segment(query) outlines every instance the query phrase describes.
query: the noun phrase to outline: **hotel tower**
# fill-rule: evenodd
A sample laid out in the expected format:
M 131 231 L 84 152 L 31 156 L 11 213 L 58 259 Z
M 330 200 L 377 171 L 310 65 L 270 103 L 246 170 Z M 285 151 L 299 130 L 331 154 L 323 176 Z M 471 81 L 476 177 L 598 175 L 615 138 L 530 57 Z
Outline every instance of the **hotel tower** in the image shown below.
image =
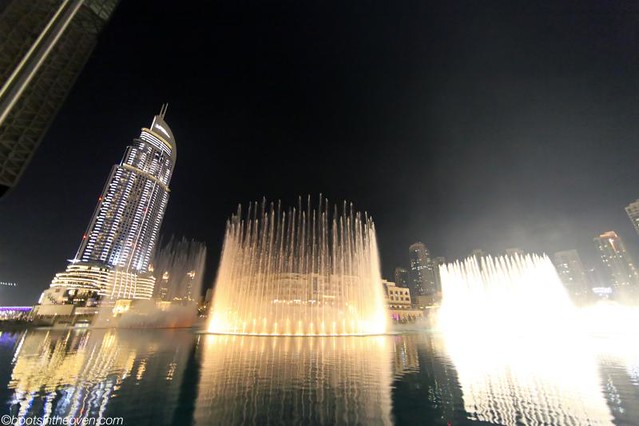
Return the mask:
M 74 258 L 70 262 L 65 272 L 56 274 L 49 289 L 42 293 L 40 304 L 62 304 L 91 305 L 102 299 L 150 299 L 153 294 L 155 281 L 149 269 L 169 197 L 169 185 L 176 159 L 176 146 L 171 130 L 165 121 L 166 106 L 163 106 L 159 114 L 155 116 L 149 128 L 143 128 L 139 137 L 134 139 L 132 144 L 127 147 L 121 162 L 113 167 L 98 201 L 95 211 Z

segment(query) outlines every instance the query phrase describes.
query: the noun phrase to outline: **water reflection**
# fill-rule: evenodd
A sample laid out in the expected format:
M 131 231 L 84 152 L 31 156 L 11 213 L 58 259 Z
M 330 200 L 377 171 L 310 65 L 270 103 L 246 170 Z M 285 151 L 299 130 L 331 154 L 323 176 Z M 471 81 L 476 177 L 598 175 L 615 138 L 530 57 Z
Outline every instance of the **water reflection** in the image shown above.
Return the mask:
M 505 425 L 528 424 L 534 425 L 549 424 L 558 425 L 611 424 L 613 419 L 602 390 L 596 357 L 587 341 L 566 336 L 562 345 L 536 339 L 514 338 L 503 341 L 501 345 L 489 342 L 483 346 L 472 340 L 460 339 L 455 336 L 447 336 L 445 341 L 448 354 L 456 370 L 463 395 L 464 405 L 470 419 Z
M 191 333 L 165 331 L 87 330 L 33 330 L 24 333 L 17 346 L 13 360 L 13 369 L 8 388 L 14 391 L 9 406 L 9 413 L 22 419 L 33 416 L 44 417 L 73 417 L 79 419 L 103 418 L 113 412 L 126 413 L 126 421 L 133 421 L 137 418 L 148 420 L 153 418 L 162 419 L 170 415 L 179 393 L 183 370 L 192 344 Z M 137 402 L 152 400 L 154 405 L 142 404 L 137 408 Z M 157 386 L 158 382 L 162 383 L 162 387 Z
M 396 425 L 525 424 L 534 425 L 639 424 L 639 344 L 620 336 L 582 340 L 569 336 L 559 343 L 510 337 L 491 341 L 426 332 L 391 336 L 365 337 L 273 337 L 194 334 L 187 330 L 33 330 L 23 333 L 0 336 L 0 378 L 11 394 L 0 393 L 10 414 L 24 418 L 34 416 L 93 418 L 122 416 L 127 424 L 207 425 L 212 424 L 325 424 Z
M 202 337 L 202 369 L 195 414 L 195 424 L 296 424 L 305 425 L 366 424 L 391 424 L 391 342 L 388 337 L 319 337 L 311 338 L 247 336 L 207 335 Z

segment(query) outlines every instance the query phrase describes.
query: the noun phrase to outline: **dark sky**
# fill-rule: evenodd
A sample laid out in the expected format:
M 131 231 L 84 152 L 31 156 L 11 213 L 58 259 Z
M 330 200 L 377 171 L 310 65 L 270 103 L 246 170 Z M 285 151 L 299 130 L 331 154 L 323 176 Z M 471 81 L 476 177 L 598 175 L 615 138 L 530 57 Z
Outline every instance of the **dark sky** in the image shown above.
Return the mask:
M 479 246 L 493 253 L 514 246 L 542 253 L 578 247 L 588 263 L 594 258 L 593 236 L 609 229 L 617 230 L 635 255 L 639 240 L 622 208 L 639 197 L 639 4 L 634 1 L 355 1 L 229 1 L 193 2 L 125 0 L 119 5 L 86 66 L 20 183 L 0 204 L 0 281 L 18 281 L 16 289 L 0 289 L 0 304 L 31 304 L 75 253 L 112 165 L 120 161 L 126 145 L 146 127 L 164 102 L 170 103 L 166 119 L 176 136 L 178 155 L 162 232 L 205 241 L 210 251 L 207 284 L 211 284 L 220 254 L 225 221 L 238 205 L 265 197 L 292 203 L 298 195 L 322 193 L 333 201 L 349 200 L 372 215 L 377 225 L 384 276 L 391 277 L 394 266 L 407 264 L 407 245 L 420 239 L 436 254 L 455 260 Z

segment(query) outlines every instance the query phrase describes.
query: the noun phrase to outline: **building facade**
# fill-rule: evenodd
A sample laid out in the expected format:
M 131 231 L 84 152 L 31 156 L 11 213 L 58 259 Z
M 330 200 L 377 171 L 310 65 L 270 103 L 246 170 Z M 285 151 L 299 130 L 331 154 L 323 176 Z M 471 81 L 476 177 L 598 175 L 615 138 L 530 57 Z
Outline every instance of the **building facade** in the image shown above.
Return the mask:
M 633 261 L 626 249 L 622 239 L 613 231 L 608 231 L 594 238 L 594 241 L 599 253 L 602 262 L 607 270 L 611 286 L 617 290 L 639 286 L 639 276 Z
M 413 298 L 420 296 L 430 296 L 434 297 L 437 291 L 435 272 L 433 263 L 430 257 L 430 253 L 424 244 L 420 242 L 416 242 L 409 247 L 411 294 Z
M 639 234 L 639 200 L 636 200 L 624 208 L 636 232 Z
M 24 170 L 96 45 L 98 35 L 109 19 L 117 5 L 118 0 L 6 0 L 0 2 L 0 197 L 17 184 Z
M 410 286 L 410 275 L 409 270 L 403 267 L 396 267 L 394 271 L 394 278 L 396 285 L 400 287 L 409 288 Z
M 590 296 L 592 292 L 591 285 L 586 268 L 584 266 L 577 250 L 572 249 L 556 252 L 554 255 L 553 262 L 561 280 L 571 297 L 576 301 L 582 301 Z
M 98 299 L 148 299 L 153 296 L 155 280 L 149 268 L 158 238 L 161 225 L 169 197 L 169 185 L 176 159 L 175 139 L 165 120 L 166 106 L 157 114 L 149 128 L 143 128 L 140 135 L 127 147 L 122 161 L 113 167 L 100 196 L 94 213 L 76 254 L 65 271 L 56 275 L 51 284 L 51 288 L 43 293 L 40 303 L 74 303 L 74 295 L 83 294 L 76 302 L 92 304 Z
M 409 288 L 397 286 L 396 283 L 382 279 L 387 306 L 392 320 L 396 322 L 411 322 L 423 317 L 423 310 L 415 309 L 413 307 Z

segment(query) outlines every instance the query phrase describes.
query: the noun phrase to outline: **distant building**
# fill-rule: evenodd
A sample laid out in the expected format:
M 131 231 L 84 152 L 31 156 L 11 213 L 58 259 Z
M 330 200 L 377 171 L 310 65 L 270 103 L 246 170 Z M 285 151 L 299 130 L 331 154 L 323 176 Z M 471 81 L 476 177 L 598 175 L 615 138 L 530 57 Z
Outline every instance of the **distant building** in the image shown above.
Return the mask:
M 562 282 L 573 299 L 582 300 L 590 296 L 592 291 L 591 288 L 592 286 L 588 277 L 588 273 L 582 262 L 577 250 L 573 249 L 571 250 L 559 251 L 554 254 L 553 263 Z
M 505 255 L 510 256 L 523 256 L 526 254 L 525 250 L 515 247 L 513 248 L 509 248 L 505 249 Z
M 482 257 L 486 257 L 489 256 L 489 253 L 480 248 L 475 248 L 477 249 L 473 249 L 469 255 L 469 257 L 476 257 L 477 261 L 479 262 Z
M 615 289 L 621 289 L 633 286 L 639 286 L 639 277 L 635 265 L 626 249 L 622 239 L 613 231 L 608 231 L 594 238 L 594 241 L 598 250 L 600 257 L 608 272 L 611 286 Z
M 17 183 L 94 48 L 99 34 L 111 16 L 117 4 L 118 0 L 49 0 L 45 1 L 5 0 L 0 3 L 0 197 Z
M 163 107 L 159 115 L 155 116 L 150 128 L 143 128 L 141 134 L 127 148 L 121 162 L 113 166 L 86 232 L 83 236 L 77 254 L 71 261 L 65 272 L 58 273 L 52 280 L 50 288 L 42 293 L 40 304 L 72 304 L 80 306 L 92 306 L 102 299 L 149 299 L 153 296 L 155 280 L 149 269 L 151 258 L 154 252 L 169 196 L 169 186 L 176 158 L 175 139 L 164 118 L 167 107 Z
M 409 247 L 411 294 L 413 297 L 422 296 L 434 296 L 437 291 L 436 281 L 434 267 L 430 257 L 430 253 L 424 244 L 420 242 L 416 242 Z
M 637 201 L 630 203 L 627 207 L 626 205 L 625 210 L 636 232 L 639 234 L 639 200 L 635 200 Z
M 396 267 L 394 272 L 394 276 L 395 282 L 397 286 L 402 287 L 409 288 L 410 286 L 410 274 L 408 270 L 406 268 L 402 267 Z
M 382 281 L 384 288 L 387 305 L 393 320 L 402 322 L 405 321 L 411 321 L 423 317 L 423 312 L 420 310 L 413 309 L 410 293 L 410 289 L 397 286 L 394 282 L 383 280 Z

